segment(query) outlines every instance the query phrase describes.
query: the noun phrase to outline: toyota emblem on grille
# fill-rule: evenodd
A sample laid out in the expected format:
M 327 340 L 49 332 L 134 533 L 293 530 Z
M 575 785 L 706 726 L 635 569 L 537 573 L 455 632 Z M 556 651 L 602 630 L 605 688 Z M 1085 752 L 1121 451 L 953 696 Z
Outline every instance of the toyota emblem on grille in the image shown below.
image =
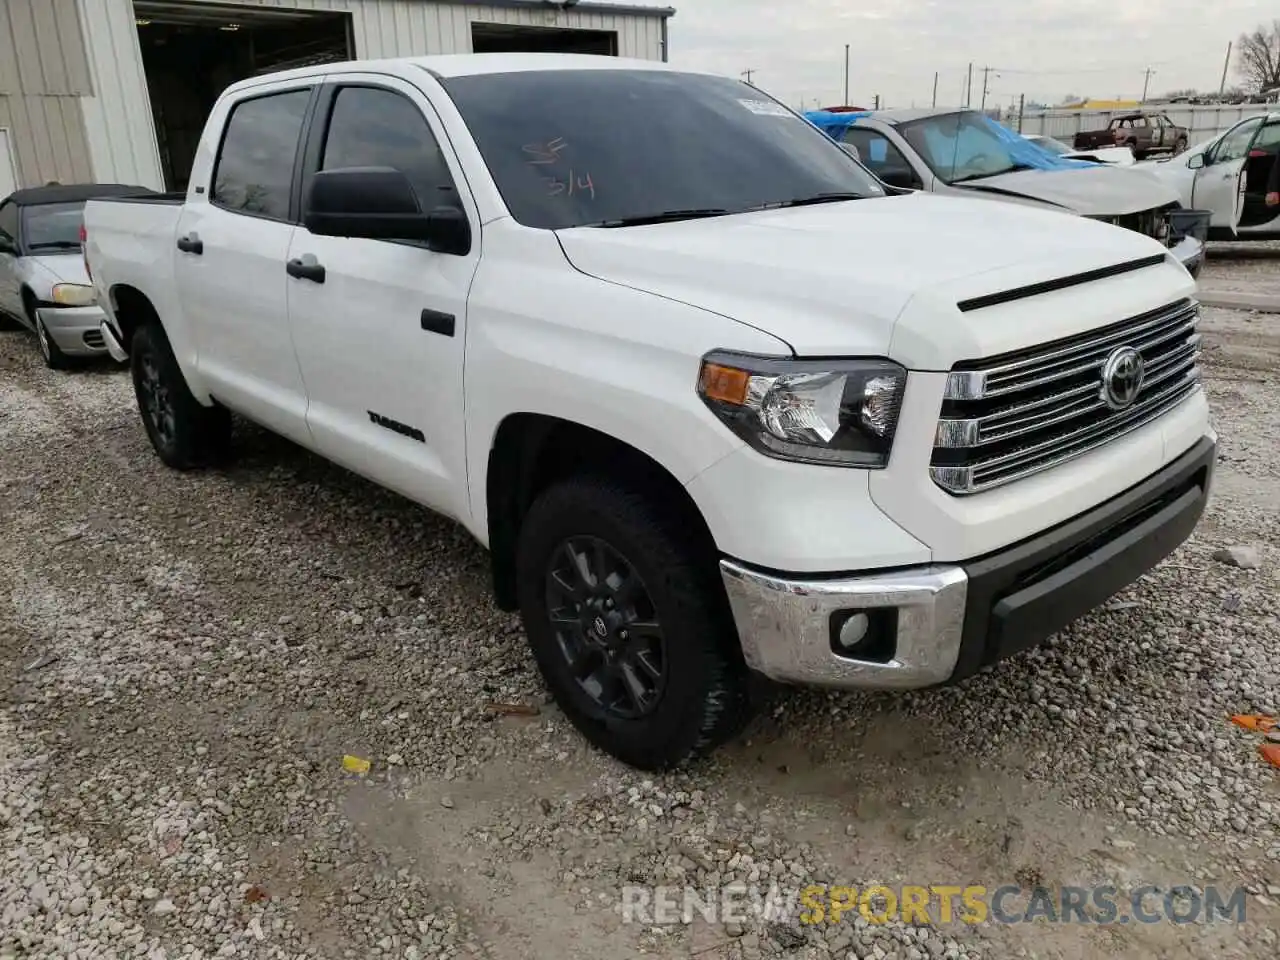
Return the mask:
M 1145 365 L 1141 354 L 1132 347 L 1124 346 L 1116 349 L 1105 360 L 1101 373 L 1102 385 L 1101 397 L 1112 410 L 1122 410 L 1130 406 L 1137 398 L 1142 388 L 1145 377 Z

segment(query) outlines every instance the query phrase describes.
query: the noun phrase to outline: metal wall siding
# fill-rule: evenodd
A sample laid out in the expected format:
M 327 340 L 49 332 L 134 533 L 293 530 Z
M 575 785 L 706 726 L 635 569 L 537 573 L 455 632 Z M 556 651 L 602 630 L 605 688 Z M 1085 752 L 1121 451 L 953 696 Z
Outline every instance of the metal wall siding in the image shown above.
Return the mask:
M 90 181 L 95 178 L 89 161 L 79 98 L 67 96 L 11 95 L 0 97 L 0 126 L 10 130 L 10 145 L 16 158 L 18 179 L 20 186 L 36 186 L 55 179 L 65 183 Z
M 0 5 L 0 94 L 55 95 L 84 95 L 92 92 L 87 63 L 87 56 L 75 0 L 5 0 Z
M 164 186 L 131 0 L 78 0 L 85 35 L 89 40 L 89 65 L 96 95 L 82 101 L 89 155 L 96 180 L 103 182 L 120 182 L 160 189 Z
M 81 102 L 92 172 L 97 180 L 134 183 L 162 190 L 163 180 L 131 0 L 0 0 L 0 93 L 26 83 L 28 74 L 47 84 L 66 76 L 65 88 L 88 94 Z M 472 52 L 471 24 L 476 21 L 617 31 L 620 56 L 662 60 L 662 18 L 600 11 L 432 2 L 428 0 L 233 0 L 242 4 L 350 13 L 355 55 L 360 59 Z M 65 50 L 61 68 L 56 60 L 31 67 L 6 51 L 4 11 L 21 10 L 24 35 L 36 33 L 35 8 L 56 6 L 54 21 L 60 40 L 44 46 Z M 84 50 L 87 37 L 87 53 L 77 81 L 71 51 Z M 74 41 L 68 30 L 75 23 Z M 16 43 L 19 33 L 10 31 Z

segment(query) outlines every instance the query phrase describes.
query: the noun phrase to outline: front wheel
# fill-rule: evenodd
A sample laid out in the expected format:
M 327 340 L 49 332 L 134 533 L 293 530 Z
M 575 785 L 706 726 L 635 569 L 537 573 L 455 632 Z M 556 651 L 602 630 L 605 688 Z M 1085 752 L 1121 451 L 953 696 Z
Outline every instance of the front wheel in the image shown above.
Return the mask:
M 229 414 L 224 408 L 202 406 L 191 393 L 163 330 L 157 324 L 145 325 L 134 335 L 130 352 L 131 372 L 140 413 L 149 439 L 162 461 L 173 469 L 186 470 L 216 462 L 224 456 L 229 445 L 231 426 Z
M 689 546 L 691 536 L 646 496 L 608 479 L 576 478 L 551 487 L 532 506 L 522 527 L 517 553 L 517 580 L 522 618 L 538 666 L 560 708 L 591 742 L 629 765 L 646 770 L 665 770 L 710 750 L 737 733 L 752 715 L 749 683 L 713 558 Z
M 32 318 L 37 338 L 37 342 L 42 358 L 48 368 L 56 370 L 67 370 L 71 364 L 70 358 L 64 353 L 50 335 L 43 321 L 33 311 Z

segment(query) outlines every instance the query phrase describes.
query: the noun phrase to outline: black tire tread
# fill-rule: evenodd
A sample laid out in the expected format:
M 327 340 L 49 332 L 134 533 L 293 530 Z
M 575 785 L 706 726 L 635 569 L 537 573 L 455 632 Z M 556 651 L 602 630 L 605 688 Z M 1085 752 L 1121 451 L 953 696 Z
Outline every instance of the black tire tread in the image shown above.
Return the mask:
M 517 564 L 522 613 L 540 667 L 544 666 L 534 637 L 538 626 L 529 622 L 529 590 L 542 591 L 542 568 L 533 570 L 528 534 L 536 538 L 546 525 L 553 529 L 574 515 L 624 531 L 631 542 L 620 546 L 635 553 L 631 558 L 661 572 L 659 583 L 645 582 L 667 600 L 662 616 L 664 624 L 680 623 L 679 633 L 685 641 L 692 639 L 705 677 L 703 702 L 687 706 L 689 713 L 666 743 L 621 744 L 600 721 L 579 714 L 571 700 L 542 669 L 558 704 L 578 729 L 593 743 L 634 767 L 657 771 L 669 769 L 706 754 L 738 734 L 754 714 L 749 675 L 742 660 L 728 604 L 716 572 L 715 558 L 690 545 L 690 538 L 673 514 L 659 509 L 653 497 L 614 478 L 585 475 L 562 481 L 542 493 L 524 520 Z
M 140 412 L 149 438 L 157 454 L 166 465 L 174 469 L 185 471 L 218 464 L 226 457 L 230 447 L 231 422 L 229 414 L 223 407 L 205 407 L 192 394 L 162 327 L 157 322 L 140 326 L 133 338 L 130 351 L 132 374 Z M 173 398 L 176 426 L 176 441 L 167 449 L 156 437 L 145 415 L 138 385 L 140 373 L 140 358 L 147 350 L 154 354 Z

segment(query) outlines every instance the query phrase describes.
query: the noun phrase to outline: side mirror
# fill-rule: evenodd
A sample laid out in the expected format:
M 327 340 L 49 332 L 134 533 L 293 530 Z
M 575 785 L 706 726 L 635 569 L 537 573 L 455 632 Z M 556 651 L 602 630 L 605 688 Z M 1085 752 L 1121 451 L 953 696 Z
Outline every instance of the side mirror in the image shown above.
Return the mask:
M 424 214 L 411 183 L 401 171 L 388 167 L 363 167 L 328 170 L 315 174 L 308 193 L 303 221 L 304 226 L 315 235 L 356 238 L 425 241 L 433 251 L 464 255 L 470 248 L 470 227 L 464 212 L 454 207 L 443 207 Z
M 1196 153 L 1189 157 L 1187 161 L 1188 168 L 1193 169 L 1200 169 L 1206 165 L 1204 153 Z

